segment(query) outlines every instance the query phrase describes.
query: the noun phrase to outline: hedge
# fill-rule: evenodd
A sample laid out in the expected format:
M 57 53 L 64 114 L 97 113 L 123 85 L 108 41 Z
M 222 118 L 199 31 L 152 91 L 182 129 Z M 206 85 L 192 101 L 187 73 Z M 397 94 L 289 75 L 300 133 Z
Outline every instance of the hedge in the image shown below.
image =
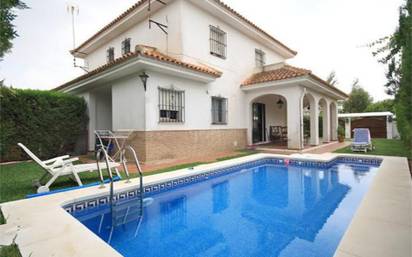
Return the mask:
M 21 142 L 34 152 L 40 159 L 45 159 L 73 152 L 80 137 L 86 135 L 88 119 L 87 112 L 87 105 L 83 98 L 58 92 L 50 91 L 30 90 L 14 89 L 1 86 L 0 89 L 0 157 L 2 162 L 29 159 L 16 144 Z

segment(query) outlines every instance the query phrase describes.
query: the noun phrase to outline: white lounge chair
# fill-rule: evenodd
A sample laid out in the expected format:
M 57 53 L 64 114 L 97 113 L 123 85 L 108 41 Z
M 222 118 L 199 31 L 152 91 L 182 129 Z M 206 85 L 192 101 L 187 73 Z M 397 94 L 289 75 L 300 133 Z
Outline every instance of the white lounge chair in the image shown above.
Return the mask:
M 46 172 L 40 179 L 38 185 L 37 193 L 48 192 L 50 187 L 58 177 L 63 176 L 72 175 L 79 186 L 83 185 L 78 174 L 84 172 L 90 172 L 98 170 L 97 163 L 83 164 L 74 164 L 72 163 L 80 159 L 76 158 L 72 158 L 68 155 L 66 155 L 50 159 L 45 161 L 41 161 L 38 157 L 25 146 L 21 143 L 17 143 L 38 165 L 42 167 Z M 114 168 L 117 176 L 121 177 L 117 168 L 121 164 L 113 162 L 109 162 L 110 169 Z M 51 179 L 44 185 L 40 184 L 41 180 L 45 178 L 47 175 L 51 175 Z M 100 167 L 106 168 L 106 163 L 99 163 Z
M 372 151 L 373 147 L 371 139 L 370 132 L 368 128 L 356 128 L 352 131 L 354 132 L 354 137 L 352 143 L 351 148 L 353 152 L 357 151 L 361 151 L 366 152 L 369 150 Z

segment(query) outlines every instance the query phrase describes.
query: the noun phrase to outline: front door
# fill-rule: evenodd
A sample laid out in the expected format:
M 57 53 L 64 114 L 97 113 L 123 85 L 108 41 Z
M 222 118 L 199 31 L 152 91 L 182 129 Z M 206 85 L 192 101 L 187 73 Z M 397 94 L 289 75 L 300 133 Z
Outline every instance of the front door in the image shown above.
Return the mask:
M 265 104 L 259 103 L 253 103 L 252 107 L 253 117 L 252 123 L 253 123 L 252 135 L 252 139 L 253 143 L 264 142 L 266 139 L 265 126 L 266 128 L 265 113 Z

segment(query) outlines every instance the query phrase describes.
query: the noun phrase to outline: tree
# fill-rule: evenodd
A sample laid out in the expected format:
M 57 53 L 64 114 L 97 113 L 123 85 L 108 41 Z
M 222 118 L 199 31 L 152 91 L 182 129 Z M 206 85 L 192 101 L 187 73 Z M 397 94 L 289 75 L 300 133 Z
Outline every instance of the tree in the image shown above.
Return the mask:
M 385 86 L 387 87 L 387 93 L 395 95 L 395 111 L 397 118 L 397 124 L 402 140 L 410 147 L 412 147 L 412 62 L 412 0 L 406 0 L 405 5 L 400 7 L 399 16 L 399 25 L 392 35 L 378 40 L 369 45 L 372 47 L 377 47 L 377 49 L 373 51 L 373 55 L 380 57 L 378 61 L 387 65 L 387 69 L 386 76 L 388 80 Z
M 15 29 L 15 25 L 12 23 L 17 16 L 14 9 L 24 9 L 29 7 L 20 0 L 1 0 L 0 7 L 0 60 L 2 60 L 5 54 L 9 52 L 13 45 L 12 42 L 13 39 L 18 36 L 17 32 Z
M 338 80 L 337 80 L 335 71 L 331 71 L 326 80 L 330 85 L 335 86 L 338 84 Z
M 352 89 L 349 95 L 349 99 L 345 101 L 343 105 L 344 113 L 355 113 L 364 112 L 368 106 L 372 103 L 372 98 L 367 91 L 366 91 L 360 86 L 359 81 L 358 79 L 355 79 L 352 85 Z
M 368 112 L 390 112 L 394 113 L 394 100 L 392 99 L 384 99 L 386 100 L 379 101 L 372 103 L 367 107 L 365 111 Z

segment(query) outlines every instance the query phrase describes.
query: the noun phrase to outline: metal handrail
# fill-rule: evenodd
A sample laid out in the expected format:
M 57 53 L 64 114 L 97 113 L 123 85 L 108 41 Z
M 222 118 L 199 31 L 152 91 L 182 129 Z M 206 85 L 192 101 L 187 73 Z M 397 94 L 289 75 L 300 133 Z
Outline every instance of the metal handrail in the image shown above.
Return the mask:
M 136 151 L 129 145 L 125 147 L 121 153 L 121 157 L 120 157 L 125 171 L 127 178 L 126 184 L 130 182 L 130 178 L 129 173 L 126 162 L 127 162 L 126 157 L 125 159 L 126 150 L 128 150 L 132 153 L 139 177 L 140 202 L 142 208 L 143 206 L 143 176 L 140 164 L 137 157 Z
M 109 202 L 111 207 L 112 205 L 113 198 L 114 192 L 114 182 L 112 173 L 111 168 L 109 162 L 109 158 L 107 152 L 104 148 L 104 146 L 100 146 L 102 147 L 96 152 L 96 159 L 97 167 L 98 169 L 101 182 L 101 184 L 100 188 L 105 188 L 104 181 L 104 179 L 102 171 L 100 167 L 100 163 L 99 162 L 100 158 L 100 154 L 103 153 L 105 158 L 105 162 L 106 164 L 107 170 L 110 180 L 110 191 Z
M 120 151 L 120 160 L 123 165 L 127 178 L 126 184 L 130 182 L 130 177 L 127 165 L 126 151 L 130 151 L 134 160 L 136 166 L 140 184 L 139 187 L 139 196 L 140 212 L 139 214 L 142 218 L 143 214 L 143 196 L 144 192 L 143 185 L 143 176 L 141 167 L 135 150 L 129 145 L 124 147 Z M 109 157 L 105 148 L 102 144 L 96 152 L 96 160 L 97 166 L 99 173 L 101 184 L 100 188 L 105 188 L 104 181 L 103 173 L 101 169 L 99 161 L 102 153 L 104 156 L 107 169 L 110 180 L 110 194 L 109 198 L 110 210 L 113 216 L 113 209 L 114 183 L 113 176 L 109 162 Z M 113 226 L 113 220 L 112 222 L 112 226 L 109 237 L 109 242 L 111 239 L 114 227 Z M 124 218 L 125 220 L 128 214 L 127 212 Z M 141 221 L 141 217 L 140 219 L 139 223 Z

